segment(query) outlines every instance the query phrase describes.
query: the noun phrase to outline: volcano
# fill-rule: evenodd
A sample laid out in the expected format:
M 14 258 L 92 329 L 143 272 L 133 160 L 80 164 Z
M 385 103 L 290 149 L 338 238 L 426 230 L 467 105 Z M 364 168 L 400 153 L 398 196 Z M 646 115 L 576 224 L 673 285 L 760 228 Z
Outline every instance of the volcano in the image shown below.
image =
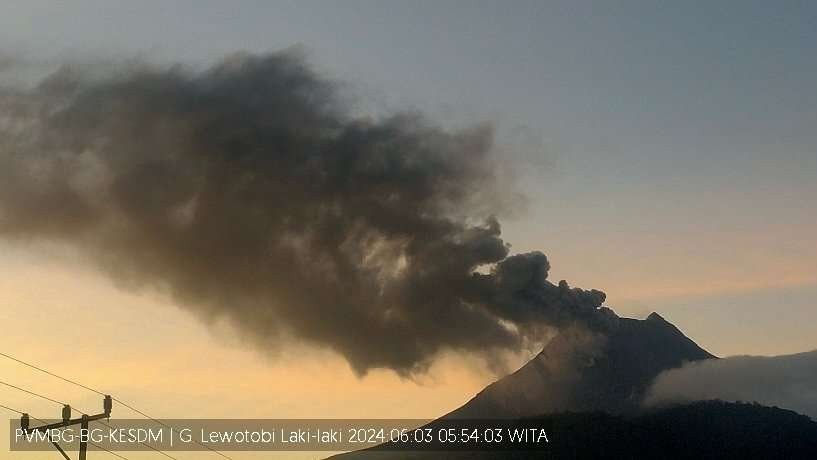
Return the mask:
M 681 366 L 687 362 L 716 358 L 684 335 L 680 330 L 656 313 L 652 313 L 645 320 L 614 318 L 603 332 L 591 332 L 582 328 L 566 329 L 548 343 L 540 353 L 520 369 L 490 385 L 464 405 L 444 417 L 451 418 L 475 419 L 486 418 L 517 418 L 559 412 L 590 412 L 597 411 L 613 414 L 628 414 L 639 410 L 641 400 L 653 379 L 663 371 Z
M 792 411 L 757 404 L 706 401 L 646 410 L 641 403 L 653 380 L 663 371 L 679 367 L 688 362 L 717 358 L 684 335 L 680 330 L 654 312 L 643 320 L 620 318 L 610 312 L 606 326 L 594 331 L 581 327 L 564 329 L 534 358 L 518 370 L 490 385 L 461 407 L 425 426 L 433 431 L 459 423 L 480 425 L 480 420 L 493 424 L 506 419 L 514 423 L 534 423 L 545 428 L 551 438 L 545 451 L 521 451 L 511 445 L 501 445 L 499 450 L 469 447 L 462 451 L 448 449 L 448 445 L 437 443 L 432 448 L 406 449 L 389 442 L 376 447 L 331 457 L 346 460 L 422 460 L 441 458 L 478 460 L 542 458 L 666 458 L 689 459 L 712 458 L 812 458 L 817 449 L 817 422 Z

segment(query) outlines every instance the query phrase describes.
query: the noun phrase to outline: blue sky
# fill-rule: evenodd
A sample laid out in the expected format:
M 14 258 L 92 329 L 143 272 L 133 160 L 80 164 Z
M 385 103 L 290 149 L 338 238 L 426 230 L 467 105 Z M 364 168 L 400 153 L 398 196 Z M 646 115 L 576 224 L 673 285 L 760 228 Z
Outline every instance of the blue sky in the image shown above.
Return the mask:
M 205 64 L 237 50 L 263 52 L 300 44 L 321 71 L 346 82 L 362 113 L 386 113 L 404 109 L 419 110 L 452 127 L 483 120 L 496 123 L 501 157 L 517 170 L 515 181 L 528 198 L 525 209 L 505 218 L 505 233 L 516 251 L 540 249 L 551 257 L 554 277 L 607 291 L 612 305 L 623 314 L 641 315 L 657 309 L 718 353 L 749 352 L 771 354 L 817 347 L 799 325 L 817 314 L 812 298 L 817 281 L 817 46 L 817 4 L 810 2 L 564 2 L 368 1 L 215 2 L 209 1 L 150 1 L 0 2 L 0 52 L 42 62 L 138 55 L 155 60 Z M 717 328 L 737 319 L 744 324 L 767 324 L 766 333 L 781 340 L 752 341 L 753 331 Z

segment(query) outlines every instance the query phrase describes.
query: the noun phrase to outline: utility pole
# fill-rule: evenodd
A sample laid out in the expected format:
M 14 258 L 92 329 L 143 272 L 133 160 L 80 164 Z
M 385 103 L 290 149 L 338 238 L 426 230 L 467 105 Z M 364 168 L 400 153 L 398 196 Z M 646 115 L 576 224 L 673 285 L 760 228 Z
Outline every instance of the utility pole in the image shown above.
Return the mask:
M 65 405 L 62 410 L 62 422 L 54 423 L 37 427 L 30 427 L 30 417 L 27 413 L 22 414 L 20 422 L 23 433 L 36 432 L 40 432 L 46 434 L 53 445 L 66 460 L 71 460 L 61 446 L 50 437 L 51 430 L 58 429 L 63 429 L 73 425 L 79 424 L 81 428 L 80 444 L 79 449 L 79 460 L 86 460 L 87 456 L 87 439 L 89 435 L 89 422 L 104 419 L 109 419 L 112 408 L 112 399 L 110 395 L 106 395 L 103 400 L 103 408 L 104 412 L 96 415 L 83 415 L 79 418 L 71 419 L 71 409 L 70 405 Z

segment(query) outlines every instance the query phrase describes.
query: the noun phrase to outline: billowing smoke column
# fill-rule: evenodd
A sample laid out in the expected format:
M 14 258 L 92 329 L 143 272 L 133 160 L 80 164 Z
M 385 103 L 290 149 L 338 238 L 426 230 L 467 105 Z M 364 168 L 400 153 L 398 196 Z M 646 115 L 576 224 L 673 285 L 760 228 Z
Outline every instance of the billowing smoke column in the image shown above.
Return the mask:
M 482 126 L 456 132 L 446 131 L 415 115 L 397 115 L 377 121 L 355 118 L 344 107 L 333 84 L 317 76 L 297 54 L 289 51 L 262 56 L 236 55 L 205 71 L 139 65 L 107 72 L 60 70 L 32 89 L 0 90 L 0 237 L 10 240 L 55 239 L 81 247 L 108 273 L 130 286 L 163 288 L 180 304 L 207 320 L 225 317 L 261 347 L 273 347 L 282 340 L 301 340 L 338 351 L 359 372 L 383 366 L 404 374 L 421 371 L 441 349 L 490 353 L 517 348 L 549 328 L 575 322 L 594 324 L 605 294 L 547 283 L 549 263 L 539 252 L 508 257 L 508 247 L 500 237 L 500 225 L 494 217 L 473 218 L 489 203 L 497 202 L 490 128 Z

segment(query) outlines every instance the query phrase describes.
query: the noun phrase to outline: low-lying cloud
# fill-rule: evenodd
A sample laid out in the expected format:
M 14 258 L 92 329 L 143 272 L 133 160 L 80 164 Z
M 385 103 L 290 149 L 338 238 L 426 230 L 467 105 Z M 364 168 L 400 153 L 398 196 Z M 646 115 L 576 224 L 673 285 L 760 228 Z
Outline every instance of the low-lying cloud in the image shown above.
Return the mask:
M 796 411 L 817 420 L 817 350 L 808 352 L 771 357 L 749 356 L 737 356 L 720 359 L 700 361 L 688 364 L 681 368 L 666 371 L 657 377 L 645 400 L 645 405 L 652 406 L 701 400 L 718 399 L 728 401 L 756 402 L 768 406 L 776 406 Z

